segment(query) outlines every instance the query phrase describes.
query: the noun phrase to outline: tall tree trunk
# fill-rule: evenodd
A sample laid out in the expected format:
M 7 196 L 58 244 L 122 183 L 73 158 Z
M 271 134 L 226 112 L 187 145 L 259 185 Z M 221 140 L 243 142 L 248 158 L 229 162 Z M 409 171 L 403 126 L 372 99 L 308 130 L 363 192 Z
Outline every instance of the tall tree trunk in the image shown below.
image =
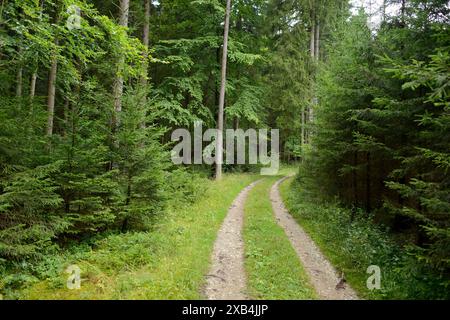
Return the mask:
M 315 33 L 315 46 L 314 55 L 317 61 L 319 61 L 320 57 L 320 23 L 316 18 Z
M 50 68 L 48 87 L 47 111 L 48 115 L 47 116 L 47 131 L 46 129 L 47 136 L 52 136 L 53 132 L 54 120 L 54 109 L 55 105 L 56 85 L 57 68 L 58 64 L 57 59 L 57 54 L 58 53 L 54 52 L 52 57 L 51 70 Z M 58 42 L 56 39 L 55 43 L 57 46 Z
M 51 66 L 49 74 L 48 84 L 47 105 L 47 122 L 46 134 L 49 138 L 53 135 L 54 121 L 55 104 L 56 88 L 57 72 L 58 64 L 58 56 L 57 49 L 59 41 L 58 40 L 58 34 L 55 35 L 54 43 L 55 47 L 52 53 L 51 62 Z M 58 4 L 56 14 L 54 22 L 56 26 L 60 20 L 59 12 L 60 8 Z M 43 9 L 44 4 L 44 0 L 41 5 Z
M 236 24 L 236 32 L 240 33 L 241 31 L 242 33 L 243 25 L 243 19 L 241 14 L 239 14 Z M 234 115 L 233 124 L 234 130 L 238 130 L 239 128 L 240 123 L 240 119 L 238 115 L 236 115 L 235 117 Z M 237 72 L 237 79 L 240 79 L 241 77 L 241 69 L 238 69 Z M 225 122 L 226 120 L 226 113 L 225 115 Z M 236 147 L 237 149 L 237 144 Z
M 147 100 L 146 91 L 145 92 L 148 82 L 147 78 L 148 76 L 148 56 L 149 42 L 150 20 L 151 0 L 144 0 L 144 18 L 143 33 L 143 37 L 142 41 L 145 48 L 143 52 L 143 57 L 145 61 L 145 66 L 144 75 L 141 77 L 140 82 L 143 91 L 142 106 L 143 108 L 146 104 Z M 141 128 L 145 128 L 146 125 L 145 118 L 141 122 Z
M 316 25 L 315 24 L 315 20 L 316 19 L 312 18 L 311 23 L 310 40 L 310 54 L 313 59 L 314 59 L 315 55 L 315 33 L 316 35 L 315 29 Z
M 121 54 L 119 58 L 117 63 L 118 67 L 118 72 L 115 79 L 113 88 L 114 102 L 114 111 L 115 115 L 114 115 L 112 123 L 113 131 L 115 132 L 117 125 L 118 120 L 117 119 L 117 115 L 121 112 L 122 108 L 122 101 L 124 81 L 123 79 L 122 72 L 123 66 L 125 62 L 124 54 Z M 129 12 L 129 0 L 120 0 L 120 8 L 119 25 L 126 27 L 128 26 Z
M 118 73 L 115 80 L 113 89 L 114 99 L 114 114 L 112 123 L 112 127 L 114 143 L 117 147 L 119 144 L 116 139 L 115 134 L 117 130 L 118 122 L 119 122 L 118 117 L 122 110 L 122 100 L 124 84 L 124 80 L 122 75 L 122 71 L 125 63 L 125 58 L 123 53 L 121 53 L 117 63 L 117 69 Z M 120 0 L 120 8 L 119 25 L 123 27 L 128 27 L 129 15 L 129 0 Z M 122 223 L 122 231 L 127 230 L 128 220 L 126 217 Z M 128 193 L 131 187 L 132 186 L 128 185 Z M 113 168 L 116 164 L 112 163 Z M 128 196 L 127 199 L 128 202 Z
M 308 142 L 308 138 L 307 137 L 308 133 L 306 129 L 306 123 L 309 118 L 310 115 L 312 110 L 312 103 L 311 101 L 311 105 L 307 106 L 305 111 L 305 108 L 302 109 L 302 145 L 309 143 Z M 315 15 L 311 13 L 311 20 L 310 41 L 310 55 L 313 62 L 315 59 L 315 46 L 316 28 Z
M 224 113 L 225 94 L 226 88 L 227 61 L 228 47 L 229 24 L 230 22 L 231 0 L 227 0 L 225 19 L 224 32 L 223 49 L 222 60 L 221 83 L 219 100 L 218 117 L 218 132 L 216 144 L 216 180 L 220 180 L 222 177 L 223 146 Z
M 143 56 L 146 62 L 148 58 L 149 39 L 150 23 L 150 1 L 152 0 L 144 0 L 144 16 L 143 35 L 143 39 L 142 39 L 145 49 L 143 52 Z M 145 76 L 141 78 L 141 81 L 140 81 L 143 86 L 147 86 L 147 73 L 148 69 L 146 66 L 146 73 Z M 147 61 L 145 65 L 147 66 Z

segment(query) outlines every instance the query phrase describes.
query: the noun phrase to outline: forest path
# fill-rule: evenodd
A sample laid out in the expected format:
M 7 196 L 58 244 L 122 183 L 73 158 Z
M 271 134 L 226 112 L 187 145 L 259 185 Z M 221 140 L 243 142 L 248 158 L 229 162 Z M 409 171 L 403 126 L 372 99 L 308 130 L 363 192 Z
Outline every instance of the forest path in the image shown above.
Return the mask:
M 212 264 L 209 272 L 207 276 L 206 285 L 204 289 L 204 296 L 209 300 L 244 300 L 248 299 L 246 292 L 246 277 L 244 265 L 244 246 L 242 234 L 245 201 L 250 191 L 259 181 L 251 184 L 244 189 L 233 202 L 217 236 L 212 257 Z
M 270 197 L 275 217 L 278 223 L 284 230 L 299 258 L 310 278 L 311 283 L 315 289 L 320 299 L 327 300 L 354 300 L 359 298 L 354 290 L 347 284 L 342 282 L 333 266 L 324 256 L 314 242 L 309 236 L 297 223 L 284 206 L 279 190 L 279 185 L 292 176 L 287 176 L 276 182 L 272 187 L 270 193 Z

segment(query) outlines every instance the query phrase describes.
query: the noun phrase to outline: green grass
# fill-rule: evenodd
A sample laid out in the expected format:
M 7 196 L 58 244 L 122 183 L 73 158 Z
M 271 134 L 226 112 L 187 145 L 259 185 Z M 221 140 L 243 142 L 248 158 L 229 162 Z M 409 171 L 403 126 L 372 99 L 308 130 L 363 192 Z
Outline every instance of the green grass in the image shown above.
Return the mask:
M 245 264 L 248 280 L 248 289 L 250 296 L 256 299 L 290 299 L 294 300 L 307 299 L 315 299 L 316 295 L 310 284 L 307 276 L 296 254 L 282 228 L 276 223 L 269 197 L 269 192 L 271 187 L 279 177 L 270 177 L 260 182 L 250 193 L 245 206 L 244 235 L 246 257 Z M 292 171 L 284 168 L 281 173 L 286 174 Z
M 205 180 L 207 190 L 204 196 L 194 204 L 183 208 L 173 209 L 164 215 L 152 231 L 109 236 L 97 243 L 92 251 L 86 252 L 80 257 L 68 257 L 61 265 L 65 267 L 71 264 L 77 264 L 81 269 L 82 282 L 80 290 L 67 290 L 65 284 L 67 276 L 62 268 L 56 277 L 50 277 L 46 280 L 38 282 L 22 292 L 20 298 L 27 299 L 201 299 L 200 292 L 210 264 L 210 258 L 217 232 L 232 202 L 243 188 L 259 177 L 257 175 L 228 175 L 219 183 Z
M 366 214 L 360 211 L 352 222 L 350 210 L 343 208 L 336 203 L 326 202 L 301 180 L 291 178 L 283 183 L 280 188 L 281 195 L 290 212 L 320 248 L 323 253 L 338 270 L 344 271 L 347 281 L 358 293 L 361 298 L 370 299 L 446 299 L 449 291 L 439 285 L 443 280 L 433 276 L 413 259 L 410 255 L 390 238 L 387 232 L 376 226 Z M 369 276 L 366 272 L 369 265 L 378 265 L 381 270 L 381 290 L 367 290 L 366 281 Z

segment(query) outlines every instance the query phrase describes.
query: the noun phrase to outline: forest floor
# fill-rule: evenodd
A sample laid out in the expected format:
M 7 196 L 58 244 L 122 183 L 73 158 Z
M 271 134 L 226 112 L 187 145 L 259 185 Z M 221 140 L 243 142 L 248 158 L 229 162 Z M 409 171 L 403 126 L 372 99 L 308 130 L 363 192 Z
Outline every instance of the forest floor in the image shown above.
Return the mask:
M 77 264 L 82 272 L 82 281 L 80 290 L 65 289 L 67 274 L 61 271 L 57 277 L 51 276 L 46 280 L 37 282 L 22 292 L 19 298 L 34 299 L 237 299 L 357 299 L 356 293 L 340 279 L 336 271 L 309 237 L 285 209 L 278 188 L 285 178 L 295 173 L 292 169 L 284 168 L 279 176 L 262 178 L 256 175 L 240 174 L 226 175 L 222 182 L 210 181 L 205 194 L 199 201 L 182 209 L 172 210 L 152 231 L 113 235 L 102 240 L 91 250 L 80 256 L 67 257 L 64 265 Z

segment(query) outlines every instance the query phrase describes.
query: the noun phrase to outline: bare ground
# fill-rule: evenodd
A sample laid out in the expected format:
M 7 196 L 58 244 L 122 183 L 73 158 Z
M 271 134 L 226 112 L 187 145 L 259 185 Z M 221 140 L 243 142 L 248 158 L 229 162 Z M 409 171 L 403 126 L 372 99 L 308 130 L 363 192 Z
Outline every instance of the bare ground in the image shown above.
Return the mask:
M 278 223 L 284 230 L 310 278 L 311 283 L 315 289 L 320 299 L 327 300 L 354 300 L 358 298 L 354 290 L 348 284 L 344 283 L 328 260 L 324 256 L 319 249 L 304 230 L 296 222 L 286 209 L 282 201 L 279 191 L 279 184 L 289 177 L 285 177 L 274 184 L 271 189 L 270 196 L 274 213 Z
M 244 265 L 244 245 L 242 236 L 242 232 L 244 211 L 244 204 L 249 192 L 258 182 L 254 182 L 243 190 L 234 201 L 222 225 L 215 243 L 212 258 L 212 265 L 209 273 L 206 277 L 206 285 L 203 291 L 205 297 L 209 300 L 244 300 L 248 299 L 246 292 L 246 277 Z

